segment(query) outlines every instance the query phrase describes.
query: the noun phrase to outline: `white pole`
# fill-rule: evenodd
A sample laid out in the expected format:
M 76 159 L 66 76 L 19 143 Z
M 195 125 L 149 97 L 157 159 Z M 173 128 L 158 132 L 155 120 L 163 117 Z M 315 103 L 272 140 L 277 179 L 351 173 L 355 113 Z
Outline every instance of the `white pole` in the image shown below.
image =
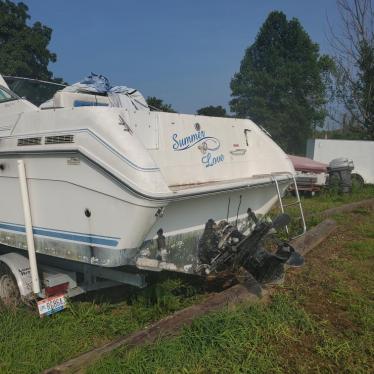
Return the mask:
M 30 268 L 31 272 L 32 284 L 33 292 L 36 294 L 40 293 L 40 285 L 36 257 L 34 242 L 32 223 L 31 213 L 27 183 L 25 167 L 23 160 L 18 160 L 18 169 L 20 186 L 24 213 L 25 225 L 26 230 L 27 246 L 29 257 Z

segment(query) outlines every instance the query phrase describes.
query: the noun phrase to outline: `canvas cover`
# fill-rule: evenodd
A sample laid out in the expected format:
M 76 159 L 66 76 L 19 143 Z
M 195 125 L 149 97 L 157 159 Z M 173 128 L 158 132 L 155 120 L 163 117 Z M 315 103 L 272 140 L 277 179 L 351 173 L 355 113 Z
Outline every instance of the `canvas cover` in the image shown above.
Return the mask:
M 148 104 L 141 93 L 137 90 L 126 86 L 111 86 L 110 82 L 105 76 L 92 73 L 79 82 L 76 83 L 63 89 L 66 92 L 76 92 L 98 94 L 107 94 L 109 101 L 111 107 L 120 107 L 129 110 L 149 110 Z

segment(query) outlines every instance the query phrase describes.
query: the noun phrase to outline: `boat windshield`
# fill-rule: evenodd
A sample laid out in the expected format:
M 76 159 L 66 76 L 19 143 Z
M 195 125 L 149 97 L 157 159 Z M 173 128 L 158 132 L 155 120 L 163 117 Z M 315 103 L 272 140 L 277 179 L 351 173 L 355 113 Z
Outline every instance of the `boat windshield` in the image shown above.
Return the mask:
M 8 101 L 15 100 L 19 99 L 17 95 L 14 94 L 14 93 L 2 86 L 0 86 L 0 103 L 6 102 Z
M 44 81 L 33 79 L 8 76 L 2 76 L 12 91 L 19 96 L 25 98 L 29 101 L 38 106 L 50 99 L 51 99 L 56 92 L 66 87 L 66 85 L 57 83 Z

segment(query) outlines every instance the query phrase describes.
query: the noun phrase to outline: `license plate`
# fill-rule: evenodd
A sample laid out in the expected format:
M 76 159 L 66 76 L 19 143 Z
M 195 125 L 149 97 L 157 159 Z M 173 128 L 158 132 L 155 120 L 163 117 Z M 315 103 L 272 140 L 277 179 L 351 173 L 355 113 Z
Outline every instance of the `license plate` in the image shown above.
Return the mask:
M 58 296 L 53 296 L 46 299 L 40 300 L 42 301 L 37 302 L 39 313 L 41 317 L 47 316 L 55 313 L 61 311 L 67 307 L 67 303 L 64 295 L 56 295 Z

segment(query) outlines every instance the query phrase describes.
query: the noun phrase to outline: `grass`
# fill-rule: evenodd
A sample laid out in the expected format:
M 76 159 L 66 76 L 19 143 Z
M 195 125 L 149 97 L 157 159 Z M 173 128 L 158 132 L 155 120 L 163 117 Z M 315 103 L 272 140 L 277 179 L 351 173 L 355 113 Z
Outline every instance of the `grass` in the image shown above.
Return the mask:
M 110 292 L 114 293 L 127 291 L 129 295 L 122 295 L 120 302 L 111 303 L 111 296 L 106 299 L 100 298 L 100 294 L 96 297 L 89 296 L 84 300 L 76 300 L 71 302 L 69 310 L 41 320 L 35 312 L 26 307 L 13 310 L 0 310 L 0 373 L 38 373 L 42 370 L 61 362 L 93 347 L 104 343 L 116 337 L 139 329 L 152 321 L 157 320 L 175 311 L 198 301 L 200 297 L 198 293 L 199 289 L 190 285 L 187 281 L 175 278 L 168 278 L 160 281 L 151 287 L 137 292 L 129 288 L 115 289 Z
M 341 194 L 329 192 L 329 190 L 324 190 L 314 197 L 308 197 L 302 196 L 300 197 L 306 219 L 307 228 L 309 229 L 315 226 L 323 220 L 318 214 L 325 210 L 347 204 L 362 200 L 369 199 L 374 197 L 374 185 L 368 185 L 361 189 L 355 189 L 354 187 L 352 194 Z M 291 215 L 293 219 L 290 225 L 290 229 L 291 237 L 301 233 L 301 229 L 300 212 L 297 206 L 286 208 L 286 212 Z M 296 201 L 295 197 L 290 196 L 285 199 L 284 204 L 292 203 Z M 274 216 L 279 213 L 279 209 L 276 207 L 271 211 L 271 216 Z M 339 219 L 344 221 L 345 217 L 344 215 L 334 217 L 339 220 Z M 356 212 L 365 211 L 365 208 L 358 208 Z M 373 227 L 370 229 L 373 234 L 374 229 Z M 288 237 L 285 234 L 284 237 Z
M 87 371 L 91 373 L 111 373 L 115 372 L 134 373 L 182 373 L 186 372 L 229 373 L 241 372 L 262 373 L 277 372 L 282 360 L 279 356 L 274 342 L 298 339 L 294 335 L 293 330 L 298 329 L 306 334 L 314 330 L 313 321 L 285 295 L 280 295 L 275 297 L 270 307 L 258 305 L 254 306 L 244 306 L 233 311 L 226 311 L 203 317 L 196 321 L 177 338 L 158 342 L 157 344 L 134 350 L 128 354 L 120 350 Z
M 275 299 L 269 309 L 259 306 L 240 308 L 234 311 L 217 313 L 199 319 L 178 338 L 162 341 L 157 344 L 133 351 L 127 355 L 120 350 L 111 357 L 90 369 L 90 373 L 102 372 L 107 373 L 113 372 L 160 373 L 207 372 L 213 373 L 234 372 L 244 366 L 251 367 L 253 373 L 259 373 L 268 372 L 280 365 L 277 353 L 271 343 L 274 337 L 280 340 L 290 336 L 291 332 L 284 322 L 286 318 L 292 320 L 292 324 L 296 325 L 307 331 L 312 328 L 307 316 L 299 311 L 281 295 Z
M 198 319 L 177 338 L 160 340 L 157 344 L 149 345 L 127 352 L 125 348 L 116 351 L 88 369 L 88 373 L 111 373 L 115 372 L 138 373 L 327 373 L 366 373 L 374 371 L 374 305 L 373 301 L 374 279 L 372 272 L 374 261 L 373 231 L 374 227 L 374 212 L 364 208 L 338 217 L 341 221 L 337 232 L 310 255 L 304 268 L 287 274 L 286 286 L 279 288 L 269 305 L 244 305 L 232 310 L 227 310 Z M 315 212 L 321 211 L 319 199 L 326 209 L 336 205 L 327 204 L 324 197 L 309 200 L 306 205 L 312 205 Z M 356 196 L 338 198 L 341 203 L 356 201 Z
M 363 373 L 374 371 L 374 330 L 373 279 L 374 213 L 363 207 L 350 214 L 335 216 L 339 223 L 338 232 L 312 253 L 303 269 L 287 273 L 286 286 L 279 288 L 268 306 L 260 305 L 243 305 L 233 310 L 226 310 L 199 318 L 178 337 L 171 339 L 162 339 L 155 344 L 128 351 L 121 348 L 88 369 L 88 373 L 112 373 L 116 372 L 145 373 L 228 373 L 338 372 Z M 204 297 L 204 291 L 197 283 L 176 276 L 168 277 L 164 274 L 147 289 L 139 291 L 128 288 L 117 288 L 109 293 L 98 293 L 72 301 L 68 311 L 41 320 L 33 310 L 27 308 L 0 311 L 0 373 L 36 373 L 119 336 L 130 333 L 177 310 L 197 302 Z M 331 207 L 367 198 L 374 197 L 374 189 L 370 187 L 349 196 L 320 196 L 316 198 L 303 199 L 304 209 L 308 212 L 318 212 Z M 312 225 L 319 222 L 319 217 L 312 217 L 307 224 Z
M 366 199 L 374 198 L 374 185 L 368 185 L 364 188 L 359 190 L 354 189 L 351 194 L 341 194 L 331 193 L 327 190 L 320 193 L 320 195 L 315 198 L 302 198 L 303 207 L 306 212 L 311 215 L 322 211 L 327 209 L 354 202 Z

